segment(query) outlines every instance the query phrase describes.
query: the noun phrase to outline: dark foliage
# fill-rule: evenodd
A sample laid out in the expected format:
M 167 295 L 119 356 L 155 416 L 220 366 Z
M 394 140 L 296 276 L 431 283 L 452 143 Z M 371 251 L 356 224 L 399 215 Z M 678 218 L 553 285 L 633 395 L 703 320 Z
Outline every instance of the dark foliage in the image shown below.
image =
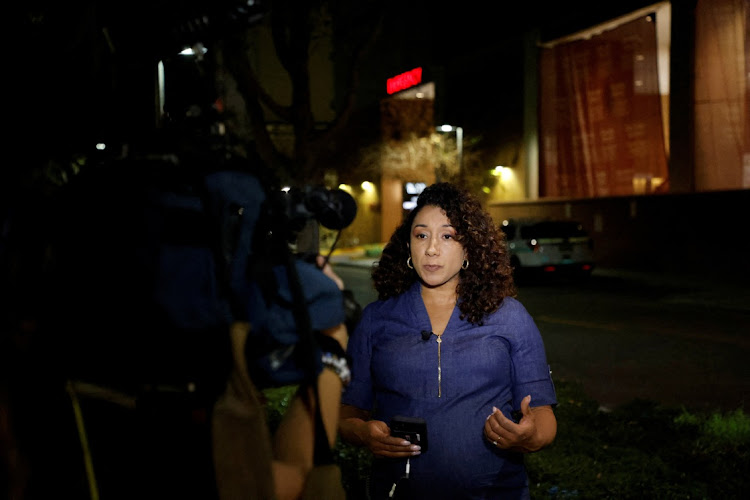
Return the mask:
M 555 411 L 558 421 L 558 433 L 555 442 L 549 448 L 526 456 L 533 499 L 689 499 L 713 499 L 742 498 L 750 489 L 750 418 L 741 409 L 729 414 L 698 414 L 682 408 L 666 408 L 653 401 L 635 400 L 610 412 L 601 411 L 597 402 L 586 396 L 580 386 L 573 382 L 557 380 L 559 404 Z M 371 456 L 368 451 L 339 442 L 336 449 L 337 459 L 342 469 L 344 485 L 351 500 L 365 498 L 365 488 Z M 284 409 L 288 397 L 283 390 L 269 396 L 269 407 L 273 421 L 277 421 Z

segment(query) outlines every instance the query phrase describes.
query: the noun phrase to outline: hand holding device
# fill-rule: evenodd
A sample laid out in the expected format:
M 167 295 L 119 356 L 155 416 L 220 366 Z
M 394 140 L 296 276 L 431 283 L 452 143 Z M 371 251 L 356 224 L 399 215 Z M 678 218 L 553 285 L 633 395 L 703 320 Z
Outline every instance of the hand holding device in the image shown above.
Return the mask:
M 395 416 L 391 421 L 390 427 L 391 429 L 391 436 L 402 438 L 421 447 L 421 452 L 425 452 L 428 447 L 426 420 L 417 417 Z

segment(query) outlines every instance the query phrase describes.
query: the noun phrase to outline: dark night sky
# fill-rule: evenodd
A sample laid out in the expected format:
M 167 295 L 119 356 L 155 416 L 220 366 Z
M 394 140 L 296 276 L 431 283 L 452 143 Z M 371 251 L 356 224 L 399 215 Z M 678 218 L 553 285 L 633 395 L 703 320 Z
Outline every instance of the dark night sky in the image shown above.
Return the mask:
M 541 40 L 554 39 L 624 14 L 654 2 L 618 0 L 597 4 L 596 9 L 591 9 L 591 2 L 574 1 L 566 2 L 531 1 L 511 2 L 486 2 L 471 0 L 460 2 L 418 0 L 399 4 L 398 14 L 389 17 L 384 43 L 378 46 L 376 53 L 381 65 L 369 74 L 374 93 L 384 90 L 384 78 L 375 75 L 393 76 L 418 66 L 428 66 L 438 75 L 438 120 L 472 129 L 518 127 L 523 111 L 523 37 L 530 29 L 538 28 Z
M 154 63 L 161 51 L 173 50 L 178 26 L 185 24 L 166 6 L 180 4 L 184 17 L 189 17 L 184 8 L 194 2 L 145 1 L 124 3 L 87 1 L 59 2 L 30 1 L 20 18 L 23 27 L 15 83 L 19 84 L 21 137 L 40 156 L 47 150 L 68 149 L 97 136 L 125 133 L 129 129 L 151 127 L 153 105 L 152 82 L 143 78 L 140 72 Z M 416 0 L 390 3 L 383 43 L 377 46 L 366 78 L 380 89 L 384 88 L 385 78 L 420 65 L 438 68 L 444 73 L 441 90 L 446 101 L 445 118 L 457 122 L 467 122 L 488 116 L 487 110 L 497 109 L 496 115 L 520 113 L 522 82 L 521 35 L 532 25 L 543 26 L 543 36 L 557 36 L 612 17 L 648 2 L 607 2 L 594 12 L 585 8 L 589 2 L 483 2 L 472 0 L 457 2 Z M 206 2 L 195 2 L 197 9 L 221 9 L 226 5 L 237 5 L 237 0 L 217 0 L 206 7 Z M 102 24 L 107 26 L 114 54 L 103 41 Z

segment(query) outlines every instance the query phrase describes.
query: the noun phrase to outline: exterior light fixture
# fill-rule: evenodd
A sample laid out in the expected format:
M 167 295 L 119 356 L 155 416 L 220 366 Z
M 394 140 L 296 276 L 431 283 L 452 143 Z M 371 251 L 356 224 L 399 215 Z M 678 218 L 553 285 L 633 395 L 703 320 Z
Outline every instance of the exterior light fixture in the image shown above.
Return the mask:
M 190 47 L 188 47 L 182 50 L 179 54 L 185 56 L 193 56 L 197 55 L 202 56 L 207 52 L 207 48 L 200 43 L 198 43 Z
M 507 181 L 513 177 L 512 169 L 509 167 L 499 165 L 490 170 L 491 175 L 495 177 L 499 177 L 501 181 Z

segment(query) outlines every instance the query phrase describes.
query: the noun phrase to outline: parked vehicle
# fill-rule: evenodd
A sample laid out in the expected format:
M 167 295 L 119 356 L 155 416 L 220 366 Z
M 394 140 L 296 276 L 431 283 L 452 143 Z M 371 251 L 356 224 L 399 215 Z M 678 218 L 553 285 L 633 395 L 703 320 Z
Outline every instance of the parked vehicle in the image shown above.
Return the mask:
M 579 278 L 587 278 L 591 273 L 595 265 L 593 247 L 593 240 L 581 224 L 575 221 L 532 218 L 526 219 L 506 219 L 500 225 L 506 236 L 511 256 L 511 261 L 516 278 L 524 278 L 545 275 L 563 275 Z

